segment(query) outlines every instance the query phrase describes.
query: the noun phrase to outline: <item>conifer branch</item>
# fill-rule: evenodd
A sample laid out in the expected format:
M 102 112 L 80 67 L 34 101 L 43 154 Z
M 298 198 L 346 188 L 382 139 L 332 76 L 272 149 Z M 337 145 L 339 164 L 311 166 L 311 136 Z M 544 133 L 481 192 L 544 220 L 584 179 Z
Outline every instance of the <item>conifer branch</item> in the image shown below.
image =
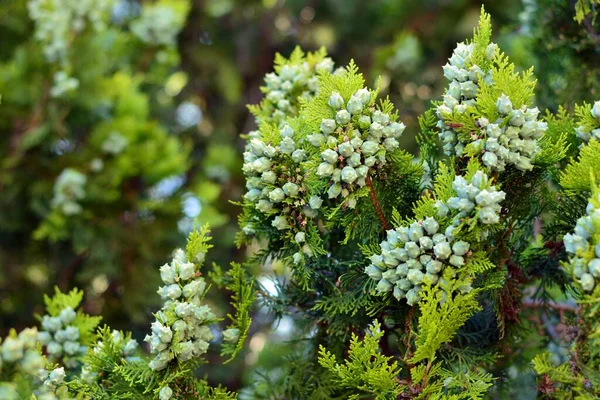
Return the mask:
M 544 309 L 548 307 L 561 312 L 567 311 L 576 312 L 582 307 L 574 304 L 564 303 L 566 302 L 545 301 L 527 298 L 523 300 L 523 306 L 527 308 L 540 308 Z
M 371 178 L 367 175 L 365 180 L 370 190 L 370 197 L 374 207 L 381 222 L 382 226 L 386 231 L 390 229 L 389 225 L 386 220 L 383 212 L 377 198 Z

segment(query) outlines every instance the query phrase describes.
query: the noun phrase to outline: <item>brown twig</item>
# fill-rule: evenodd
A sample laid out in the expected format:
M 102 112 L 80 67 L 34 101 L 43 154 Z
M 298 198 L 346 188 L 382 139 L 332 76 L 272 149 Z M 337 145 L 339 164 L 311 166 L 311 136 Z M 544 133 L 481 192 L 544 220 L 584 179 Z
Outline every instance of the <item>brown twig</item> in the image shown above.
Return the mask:
M 577 312 L 581 306 L 566 303 L 550 301 L 546 302 L 539 300 L 531 299 L 527 298 L 522 301 L 523 307 L 530 308 L 544 308 L 548 307 L 558 311 L 563 311 L 561 312 L 568 311 Z
M 386 220 L 383 212 L 379 204 L 374 188 L 373 184 L 370 178 L 371 177 L 367 175 L 366 179 L 365 180 L 370 190 L 370 197 L 371 199 L 380 221 L 382 225 L 385 230 L 389 230 L 390 229 L 389 225 Z

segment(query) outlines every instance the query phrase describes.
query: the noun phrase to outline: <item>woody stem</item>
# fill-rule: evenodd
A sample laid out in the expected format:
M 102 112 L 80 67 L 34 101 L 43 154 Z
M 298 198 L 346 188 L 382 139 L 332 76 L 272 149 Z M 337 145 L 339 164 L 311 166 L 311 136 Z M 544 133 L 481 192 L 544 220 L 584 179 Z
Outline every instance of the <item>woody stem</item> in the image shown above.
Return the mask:
M 370 197 L 375 209 L 382 226 L 386 230 L 390 229 L 389 225 L 386 220 L 383 212 L 377 198 L 371 178 L 367 175 L 365 180 L 370 190 Z

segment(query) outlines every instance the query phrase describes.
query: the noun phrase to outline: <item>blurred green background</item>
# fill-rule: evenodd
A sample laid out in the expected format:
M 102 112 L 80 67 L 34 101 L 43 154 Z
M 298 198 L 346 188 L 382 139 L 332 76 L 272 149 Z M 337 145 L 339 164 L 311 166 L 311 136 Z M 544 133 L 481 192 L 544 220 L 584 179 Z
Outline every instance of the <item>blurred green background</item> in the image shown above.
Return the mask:
M 45 63 L 24 0 L 0 2 L 0 272 L 0 335 L 5 335 L 9 327 L 22 328 L 35 323 L 32 313 L 42 314 L 42 294 L 50 292 L 55 284 L 64 290 L 77 286 L 86 290 L 85 310 L 102 315 L 113 328 L 132 330 L 139 340 L 146 334 L 152 311 L 158 308 L 158 267 L 169 260 L 171 251 L 182 244 L 193 225 L 212 224 L 215 246 L 206 265 L 242 261 L 249 250 L 233 246 L 239 207 L 233 203 L 245 192 L 240 160 L 244 144 L 239 135 L 256 127 L 245 105 L 259 103 L 264 74 L 271 71 L 275 52 L 288 56 L 297 44 L 309 52 L 324 46 L 338 67 L 354 59 L 371 86 L 380 78 L 382 95 L 389 95 L 406 126 L 403 146 L 416 154 L 417 117 L 441 96 L 445 83 L 441 70 L 456 44 L 471 35 L 483 3 L 469 0 L 305 0 L 167 0 L 157 2 L 182 9 L 185 17 L 173 44 L 146 43 L 131 33 L 132 22 L 154 1 L 114 1 L 107 31 L 74 35 L 68 67 Z M 534 65 L 538 79 L 537 104 L 542 109 L 572 108 L 573 102 L 599 98 L 600 34 L 598 25 L 578 25 L 573 19 L 574 1 L 540 0 L 483 1 L 494 22 L 495 40 L 522 70 Z M 257 308 L 247 354 L 236 362 L 236 375 L 212 368 L 210 379 L 236 389 L 251 381 L 253 365 L 272 366 L 271 356 L 293 328 L 292 318 L 276 321 L 263 310 Z M 81 213 L 70 217 L 58 212 L 53 204 L 57 177 L 69 167 L 87 175 Z M 65 98 L 49 99 L 44 89 L 62 67 L 80 80 L 77 90 Z M 127 138 L 126 150 L 113 151 L 105 147 L 115 130 Z M 267 290 L 272 273 L 284 274 L 276 264 L 254 271 Z M 227 298 L 213 291 L 209 299 L 220 315 L 227 314 Z M 269 336 L 271 346 L 261 353 Z

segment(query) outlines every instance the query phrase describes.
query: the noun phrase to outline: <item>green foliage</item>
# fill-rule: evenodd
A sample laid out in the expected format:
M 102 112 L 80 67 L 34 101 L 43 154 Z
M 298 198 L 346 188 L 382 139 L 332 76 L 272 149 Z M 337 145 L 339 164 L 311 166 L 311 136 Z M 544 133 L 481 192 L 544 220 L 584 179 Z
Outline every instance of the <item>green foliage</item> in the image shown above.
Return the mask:
M 221 292 L 231 297 L 229 319 L 220 348 L 230 385 L 249 398 L 345 399 L 349 398 L 458 400 L 511 397 L 501 389 L 510 385 L 515 391 L 531 360 L 539 377 L 536 391 L 546 398 L 596 398 L 599 394 L 600 339 L 598 290 L 585 294 L 572 284 L 562 238 L 584 213 L 600 152 L 596 141 L 581 146 L 574 129 L 595 129 L 588 105 L 560 108 L 546 111 L 544 120 L 548 125 L 530 169 L 509 167 L 493 172 L 481 162 L 486 134 L 480 119 L 507 127 L 513 117 L 498 113 L 497 97 L 507 94 L 515 108 L 534 106 L 535 80 L 532 69 L 516 67 L 499 48 L 489 57 L 493 18 L 482 10 L 472 41 L 473 52 L 465 67 L 481 67 L 488 77 L 479 76 L 477 98 L 463 110 L 443 117 L 468 148 L 449 160 L 439 157 L 437 105 L 416 118 L 408 103 L 411 90 L 421 98 L 436 79 L 413 90 L 406 80 L 390 81 L 389 70 L 366 95 L 364 107 L 326 145 L 312 145 L 309 135 L 322 131 L 322 120 L 337 118 L 336 107 L 329 104 L 334 91 L 346 102 L 373 79 L 360 73 L 354 61 L 337 71 L 323 49 L 306 55 L 298 46 L 288 59 L 277 53 L 273 73 L 266 76 L 262 102 L 249 107 L 259 128 L 243 138 L 261 140 L 278 154 L 270 158 L 277 185 L 258 172 L 254 178 L 268 182 L 257 189 L 263 197 L 285 183 L 297 183 L 297 191 L 263 212 L 248 198 L 234 205 L 243 207 L 237 245 L 248 245 L 251 253 L 243 264 L 233 263 L 225 274 L 216 264 L 208 274 L 219 289 L 192 301 L 219 305 Z M 122 308 L 137 316 L 154 299 L 143 293 L 159 275 L 144 262 L 154 265 L 176 244 L 175 224 L 180 212 L 180 199 L 196 199 L 215 221 L 226 223 L 213 204 L 221 199 L 221 188 L 215 182 L 190 183 L 194 154 L 204 157 L 197 169 L 209 169 L 223 184 L 233 157 L 220 142 L 205 152 L 192 147 L 197 135 L 171 135 L 170 98 L 184 86 L 188 76 L 177 69 L 176 36 L 191 6 L 186 0 L 161 0 L 141 5 L 141 13 L 100 33 L 86 30 L 69 42 L 68 69 L 81 85 L 61 98 L 50 96 L 59 67 L 43 59 L 42 45 L 26 34 L 29 29 L 0 26 L 17 44 L 0 48 L 0 54 L 11 54 L 0 68 L 0 89 L 7 99 L 0 110 L 0 130 L 11 136 L 11 145 L 1 147 L 0 188 L 8 191 L 0 202 L 12 211 L 0 215 L 0 237 L 11 231 L 37 242 L 15 258 L 10 244 L 0 250 L 11 271 L 26 265 L 28 279 L 33 280 L 40 269 L 53 271 L 63 284 L 71 284 L 75 270 L 90 286 L 92 295 L 85 307 Z M 194 263 L 193 277 L 200 279 L 208 249 L 226 243 L 228 229 L 212 243 L 207 225 L 190 233 L 185 251 L 159 291 L 165 302 L 148 338 L 154 355 L 170 356 L 164 369 L 150 368 L 147 355 L 126 356 L 115 337 L 127 340 L 148 328 L 131 327 L 134 335 L 104 327 L 94 332 L 101 319 L 78 312 L 73 323 L 90 349 L 84 358 L 81 375 L 70 373 L 66 388 L 74 398 L 111 399 L 182 398 L 235 399 L 237 393 L 208 383 L 222 379 L 214 353 L 185 360 L 173 359 L 187 344 L 181 340 L 182 302 L 182 264 Z M 378 101 L 379 92 L 402 93 L 402 120 L 418 123 L 418 159 L 406 147 L 378 153 L 380 165 L 368 171 L 368 185 L 344 185 L 343 201 L 325 193 L 335 179 L 316 175 L 324 149 L 336 149 L 343 136 L 353 134 L 361 115 L 381 111 L 397 122 L 399 115 L 389 97 Z M 237 129 L 232 104 L 239 97 L 242 82 L 256 82 L 256 77 L 235 75 L 251 52 L 244 50 L 235 62 L 218 64 L 209 90 L 223 90 L 224 115 L 206 115 L 199 130 L 203 135 Z M 402 248 L 393 248 L 394 228 L 411 226 L 407 242 L 425 252 L 411 259 L 411 285 L 417 300 L 409 302 L 391 272 L 404 269 Z M 79 308 L 84 295 L 76 289 L 66 295 L 57 290 L 55 297 L 44 297 L 50 315 L 57 316 L 64 307 Z M 158 36 L 137 19 L 155 12 L 171 21 Z M 0 394 L 7 381 L 25 399 L 36 389 L 20 375 L 1 380 Z M 593 36 L 592 2 L 577 2 L 576 17 Z M 227 15 L 238 3 L 209 1 L 197 6 L 202 11 Z M 218 54 L 219 35 L 204 40 L 199 64 Z M 298 162 L 282 151 L 285 125 L 295 149 L 306 153 Z M 282 317 L 292 330 L 267 334 L 267 326 Z M 432 260 L 451 250 L 443 271 L 429 272 Z M 274 293 L 256 279 L 254 274 L 273 274 Z M 249 2 L 244 13 L 230 16 L 250 20 L 260 7 Z M 251 344 L 244 361 L 249 371 L 230 362 L 243 352 L 247 341 Z M 159 190 L 167 177 L 175 180 L 175 190 L 166 196 Z M 11 284 L 14 272 L 1 271 L 0 286 Z M 391 279 L 380 289 L 371 276 L 380 273 Z M 370 270 L 369 259 L 379 256 L 383 269 Z M 179 230 L 189 230 L 193 216 L 180 219 Z M 360 4 L 364 19 L 369 20 L 373 4 Z M 214 328 L 222 320 L 213 315 L 201 322 Z M 41 261 L 45 251 L 60 254 L 59 260 Z M 489 193 L 502 188 L 501 201 L 490 201 Z M 258 292 L 262 306 L 255 317 L 253 303 Z M 556 9 L 542 6 L 555 0 L 539 0 L 540 13 Z M 95 64 L 92 52 L 106 54 L 106 60 Z M 469 183 L 484 176 L 486 190 Z M 200 96 L 198 103 L 215 105 L 214 98 Z M 283 32 L 286 19 L 278 15 L 276 28 Z M 448 248 L 432 249 L 442 235 Z M 244 383 L 229 371 L 244 370 Z M 268 17 L 279 14 L 279 5 L 272 5 Z M 351 29 L 350 39 L 369 30 Z M 300 14 L 304 33 L 308 8 Z M 573 34 L 566 24 L 560 40 Z M 23 2 L 11 9 L 26 14 Z M 405 68 L 419 70 L 410 58 Z M 122 286 L 122 274 L 134 280 Z M 557 42 L 538 47 L 545 52 Z M 12 298 L 0 307 L 12 307 Z M 190 30 L 183 37 L 198 37 Z M 389 13 L 398 6 L 386 4 Z
M 80 342 L 84 345 L 90 345 L 94 342 L 95 338 L 94 332 L 102 320 L 102 316 L 91 316 L 78 309 L 84 296 L 84 292 L 76 288 L 67 293 L 63 293 L 55 286 L 55 294 L 51 297 L 44 295 L 44 301 L 47 312 L 50 316 L 57 317 L 64 308 L 71 308 L 77 312 L 72 325 L 78 328 L 80 336 Z
M 415 364 L 426 359 L 430 363 L 435 360 L 437 352 L 442 344 L 449 342 L 454 336 L 459 328 L 477 311 L 481 309 L 477 299 L 478 290 L 474 290 L 464 293 L 460 292 L 462 286 L 467 285 L 469 281 L 461 280 L 450 280 L 446 286 L 438 290 L 430 286 L 425 286 L 420 304 L 421 313 L 417 329 L 416 350 L 409 362 Z
M 594 23 L 596 19 L 598 11 L 597 9 L 600 5 L 600 0 L 578 0 L 575 4 L 575 15 L 574 19 L 580 24 L 582 23 L 584 19 L 590 15 L 592 16 L 592 23 Z
M 593 140 L 586 145 L 583 145 L 577 159 L 573 159 L 560 174 L 560 184 L 564 189 L 572 191 L 589 191 L 591 187 L 591 175 L 596 176 L 597 171 L 600 171 L 600 142 Z
M 194 230 L 188 235 L 186 247 L 186 251 L 187 259 L 197 263 L 201 265 L 203 264 L 205 255 L 208 251 L 208 250 L 214 246 L 209 243 L 212 238 L 210 235 L 210 229 L 208 223 L 197 230 Z
M 392 358 L 379 354 L 379 340 L 384 336 L 380 325 L 376 320 L 369 329 L 362 341 L 353 333 L 347 357 L 343 364 L 338 363 L 335 356 L 321 346 L 319 352 L 319 363 L 332 374 L 332 380 L 338 385 L 340 390 L 354 393 L 347 398 L 356 399 L 360 398 L 360 393 L 365 393 L 379 400 L 397 397 L 400 393 L 400 387 L 396 377 L 400 371 L 397 362 L 391 362 Z
M 526 34 L 519 37 L 513 36 L 514 42 L 513 47 L 523 49 L 526 55 L 521 52 L 520 66 L 527 68 L 533 63 L 539 83 L 536 89 L 536 98 L 539 106 L 556 111 L 560 105 L 572 110 L 575 103 L 598 100 L 598 83 L 600 82 L 599 55 L 594 37 L 600 32 L 597 17 L 597 0 L 579 0 L 575 2 L 568 2 L 557 0 L 536 0 L 525 3 L 525 10 L 520 14 L 518 26 Z
M 52 316 L 57 316 L 65 308 L 69 307 L 75 310 L 78 308 L 83 298 L 84 292 L 76 288 L 72 289 L 69 293 L 62 293 L 57 286 L 55 288 L 55 293 L 53 297 L 47 296 L 49 295 L 44 295 L 44 303 L 45 303 L 47 312 Z
M 591 386 L 593 385 L 585 375 L 574 374 L 569 362 L 557 366 L 550 361 L 548 352 L 537 355 L 532 362 L 534 368 L 537 374 L 542 376 L 538 380 L 538 385 L 542 386 L 547 393 L 555 398 L 573 398 L 585 400 L 597 399 L 598 389 L 594 390 Z
M 232 323 L 226 328 L 237 333 L 232 341 L 223 344 L 221 351 L 221 356 L 229 356 L 228 360 L 224 362 L 226 364 L 233 360 L 243 348 L 247 338 L 252 321 L 250 313 L 256 297 L 253 280 L 247 276 L 247 273 L 241 264 L 232 263 L 226 279 L 225 288 L 229 291 L 233 293 L 231 297 L 233 306 L 235 310 L 235 315 L 229 314 L 227 316 Z

